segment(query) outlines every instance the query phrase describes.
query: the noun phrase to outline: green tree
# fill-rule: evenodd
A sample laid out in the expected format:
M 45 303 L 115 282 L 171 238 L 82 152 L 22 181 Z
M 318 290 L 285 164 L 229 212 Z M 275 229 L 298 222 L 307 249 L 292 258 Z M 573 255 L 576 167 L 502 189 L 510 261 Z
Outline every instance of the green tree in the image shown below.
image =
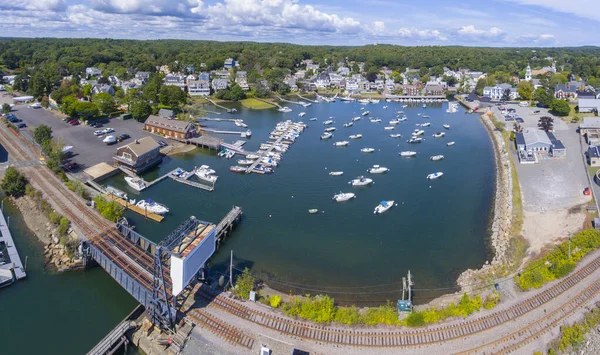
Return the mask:
M 115 103 L 114 98 L 108 93 L 103 92 L 97 94 L 93 96 L 93 101 L 97 106 L 101 112 L 107 114 L 114 111 Z
M 518 91 L 519 97 L 523 100 L 531 100 L 532 96 L 533 88 L 532 84 L 528 81 L 521 81 L 518 85 L 517 89 Z
M 37 143 L 41 145 L 52 139 L 52 129 L 49 125 L 41 124 L 34 129 L 34 135 L 33 133 L 34 141 Z
M 2 103 L 2 112 L 3 114 L 7 114 L 10 113 L 11 109 L 11 107 L 8 103 L 4 103 L 3 105 Z
M 132 115 L 133 118 L 140 122 L 144 122 L 148 116 L 152 113 L 152 109 L 145 99 L 141 98 L 135 98 L 129 106 L 129 111 Z
M 553 75 L 552 76 L 549 81 L 549 83 L 550 87 L 553 88 L 557 85 L 560 84 L 564 84 L 568 82 L 568 80 L 566 76 L 562 74 L 558 73 Z
M 565 101 L 564 100 L 554 99 L 551 104 L 550 108 L 553 113 L 558 116 L 567 116 L 570 114 L 571 108 L 569 104 Z
M 250 291 L 254 290 L 255 283 L 256 281 L 254 277 L 250 272 L 248 268 L 245 268 L 242 274 L 236 279 L 235 287 L 233 291 L 235 295 L 241 298 L 248 299 Z
M 542 106 L 547 107 L 549 107 L 552 103 L 554 99 L 554 97 L 550 89 L 544 88 L 545 87 L 540 87 L 534 90 L 533 97 L 534 100 L 539 102 Z
M 477 81 L 475 91 L 478 96 L 482 96 L 483 95 L 484 87 L 485 87 L 487 82 L 486 79 L 482 78 L 481 78 Z
M 502 100 L 506 101 L 510 101 L 511 97 L 511 90 L 512 89 L 508 88 L 506 89 L 505 89 L 502 96 Z
M 548 116 L 541 116 L 538 122 L 538 127 L 542 130 L 547 132 L 553 130 L 553 118 Z
M 4 177 L 0 183 L 0 187 L 8 196 L 18 197 L 22 196 L 25 192 L 27 183 L 27 179 L 13 166 L 9 166 L 5 171 Z
M 159 93 L 159 102 L 164 105 L 168 106 L 174 109 L 176 109 L 181 105 L 185 104 L 187 100 L 187 94 L 182 90 L 178 86 L 168 85 L 166 86 L 162 86 Z
M 90 99 L 92 95 L 92 88 L 91 84 L 85 84 L 83 88 L 83 94 L 86 98 Z
M 116 222 L 123 216 L 123 209 L 117 202 L 108 200 L 102 196 L 99 195 L 93 198 L 96 207 L 102 216 L 109 220 L 109 221 Z

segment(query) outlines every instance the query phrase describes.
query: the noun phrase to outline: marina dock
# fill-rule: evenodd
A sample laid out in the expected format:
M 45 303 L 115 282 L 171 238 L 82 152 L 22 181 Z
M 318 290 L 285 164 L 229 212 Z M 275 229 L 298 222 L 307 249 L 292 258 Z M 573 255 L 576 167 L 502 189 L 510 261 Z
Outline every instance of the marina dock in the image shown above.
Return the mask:
M 177 176 L 173 174 L 178 170 L 184 170 L 180 168 L 178 168 L 161 177 L 162 179 L 169 177 L 173 180 L 177 182 L 183 183 L 183 184 L 201 189 L 208 191 L 214 191 L 214 184 L 210 185 L 203 184 L 198 182 L 189 181 L 190 177 L 194 176 L 194 171 L 190 172 L 186 172 L 184 175 Z
M 0 251 L 2 251 L 2 256 L 0 256 L 0 285 L 11 283 L 26 277 L 25 269 L 19 255 L 2 210 L 0 210 Z
M 271 105 L 275 105 L 276 107 L 280 109 L 283 108 L 282 106 L 275 102 L 273 102 L 259 98 L 254 98 L 257 100 Z
M 247 168 L 246 171 L 247 174 L 254 172 L 254 173 L 265 174 L 262 172 L 257 171 L 259 170 L 255 170 L 256 166 L 261 163 L 262 159 L 267 156 L 271 152 L 272 152 L 275 146 L 275 145 L 280 144 L 280 143 L 283 139 L 283 137 L 279 137 L 275 143 L 267 150 L 262 154 L 261 154 L 260 158 L 255 160 L 254 163 Z
M 221 145 L 222 147 L 232 151 L 236 153 L 237 154 L 243 155 L 245 156 L 249 154 L 255 154 L 254 152 L 250 152 L 246 151 L 242 148 L 242 145 L 237 144 L 239 141 L 233 144 L 225 143 L 223 143 Z
M 185 139 L 176 139 L 183 143 L 197 145 L 195 146 L 202 147 L 212 149 L 219 150 L 223 141 L 223 139 L 218 138 L 205 135 L 200 135 L 202 136 Z
M 224 110 L 229 113 L 236 112 L 238 111 L 234 109 L 230 109 L 226 107 L 222 106 L 218 104 L 212 100 L 206 97 L 202 97 L 206 100 L 215 106 Z
M 210 128 L 202 127 L 201 130 L 207 132 L 221 134 L 234 134 L 242 136 L 243 134 L 247 134 L 248 130 L 244 131 L 237 131 L 219 130 Z
M 219 118 L 201 117 L 203 118 L 198 118 L 198 121 L 202 121 L 217 122 L 232 122 L 232 123 L 237 121 L 236 119 L 226 118 Z
M 111 194 L 106 194 L 104 195 L 107 199 L 115 201 L 125 208 L 137 213 L 147 218 L 160 223 L 164 218 L 164 216 L 158 215 L 150 212 L 135 205 L 131 204 L 126 200 L 122 199 Z

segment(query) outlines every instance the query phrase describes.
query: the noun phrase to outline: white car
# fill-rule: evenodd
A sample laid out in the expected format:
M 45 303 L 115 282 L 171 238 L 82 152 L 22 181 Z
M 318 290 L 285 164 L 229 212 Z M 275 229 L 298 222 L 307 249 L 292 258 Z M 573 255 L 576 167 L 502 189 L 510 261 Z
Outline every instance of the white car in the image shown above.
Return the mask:
M 102 131 L 105 133 L 110 133 L 114 132 L 114 129 L 110 128 L 106 128 Z
M 107 133 L 103 130 L 96 130 L 95 132 L 94 130 L 94 135 L 96 136 L 100 136 L 105 134 Z

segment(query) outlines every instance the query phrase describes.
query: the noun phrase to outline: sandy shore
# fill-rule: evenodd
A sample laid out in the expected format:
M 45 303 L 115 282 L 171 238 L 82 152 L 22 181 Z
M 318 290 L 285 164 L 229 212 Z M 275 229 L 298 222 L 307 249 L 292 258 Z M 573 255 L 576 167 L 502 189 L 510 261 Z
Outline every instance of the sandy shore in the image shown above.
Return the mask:
M 572 234 L 581 230 L 586 219 L 586 213 L 584 209 L 575 208 L 571 209 L 564 209 L 542 212 L 524 211 L 524 221 L 522 234 L 529 244 L 528 257 L 538 254 L 547 246 L 557 244 Z

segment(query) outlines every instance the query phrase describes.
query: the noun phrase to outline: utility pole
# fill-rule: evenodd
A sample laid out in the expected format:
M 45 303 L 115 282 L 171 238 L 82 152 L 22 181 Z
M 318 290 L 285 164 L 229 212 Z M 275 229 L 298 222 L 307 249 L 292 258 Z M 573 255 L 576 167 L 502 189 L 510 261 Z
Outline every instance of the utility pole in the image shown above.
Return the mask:
M 405 293 L 407 286 L 406 282 L 406 278 L 404 277 L 402 277 L 403 290 L 402 291 L 402 300 L 403 300 L 407 299 L 405 297 Z
M 408 300 L 411 301 L 412 301 L 412 287 L 413 283 L 410 271 L 409 269 L 408 274 Z

